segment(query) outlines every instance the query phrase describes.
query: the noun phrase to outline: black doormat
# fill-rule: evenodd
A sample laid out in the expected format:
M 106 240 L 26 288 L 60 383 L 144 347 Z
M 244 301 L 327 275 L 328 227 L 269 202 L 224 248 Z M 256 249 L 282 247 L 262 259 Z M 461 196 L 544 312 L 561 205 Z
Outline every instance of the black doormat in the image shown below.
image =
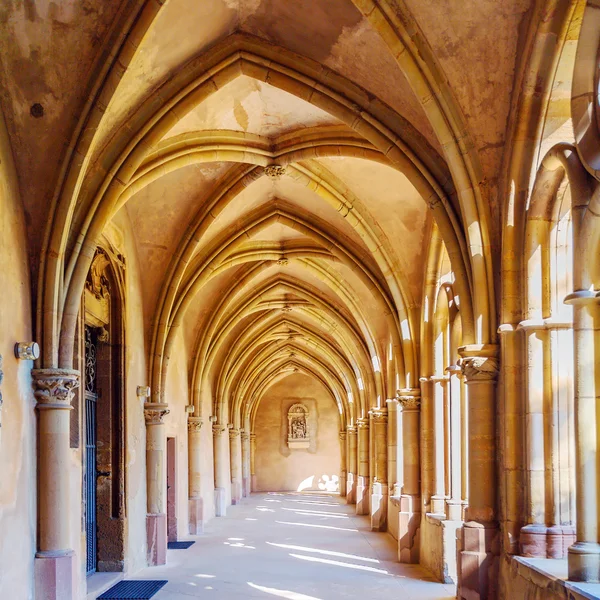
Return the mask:
M 166 580 L 128 580 L 121 581 L 98 597 L 98 600 L 148 600 L 154 596 L 167 582 Z
M 178 541 L 176 542 L 168 542 L 168 549 L 187 549 L 196 542 L 192 541 Z

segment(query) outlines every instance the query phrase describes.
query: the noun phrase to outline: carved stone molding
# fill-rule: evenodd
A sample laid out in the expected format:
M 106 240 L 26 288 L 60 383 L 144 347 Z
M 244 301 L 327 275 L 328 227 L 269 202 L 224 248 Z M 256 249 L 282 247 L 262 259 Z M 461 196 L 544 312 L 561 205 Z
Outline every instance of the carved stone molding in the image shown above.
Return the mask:
M 357 433 L 357 428 L 354 426 L 350 426 L 346 428 L 346 431 L 347 435 L 356 435 Z
M 283 257 L 282 257 L 277 260 L 277 265 L 282 266 L 286 266 L 289 264 L 289 260 L 287 258 Z
M 467 383 L 475 381 L 488 382 L 492 382 L 496 380 L 499 370 L 499 363 L 498 359 L 494 357 L 478 356 L 466 357 L 461 359 L 461 365 L 462 371 L 466 379 Z
M 361 418 L 356 420 L 356 425 L 357 429 L 368 429 L 369 427 L 369 420 L 364 418 Z
M 419 410 L 420 406 L 420 398 L 421 392 L 419 388 L 410 388 L 408 389 L 403 389 L 397 390 L 396 394 L 396 398 L 399 404 L 403 411 L 414 410 Z
M 249 440 L 250 438 L 250 434 L 244 431 L 241 431 L 241 438 L 242 442 L 245 442 Z
M 203 419 L 200 417 L 188 417 L 187 428 L 188 426 L 188 432 L 193 433 L 200 433 L 203 423 Z
M 71 409 L 71 403 L 74 396 L 74 390 L 80 386 L 80 371 L 69 369 L 50 369 L 36 369 L 32 370 L 32 376 L 34 387 L 34 395 L 37 401 L 37 409 Z
M 170 411 L 167 404 L 163 403 L 144 403 L 144 413 L 145 421 L 146 425 L 157 425 L 164 424 L 164 418 Z
M 238 437 L 241 433 L 239 429 L 231 428 L 233 429 L 229 429 L 229 436 L 230 440 L 232 440 Z
M 110 260 L 103 250 L 99 248 L 96 252 L 91 264 L 85 286 L 98 299 L 106 297 L 109 293 L 108 286 L 108 281 L 104 273 L 106 267 L 110 264 Z
M 285 313 L 289 313 L 292 311 L 292 307 L 286 304 L 281 309 L 281 311 Z
M 256 434 L 254 433 L 250 433 L 249 435 L 251 443 L 255 442 L 256 440 Z
M 273 180 L 277 180 L 281 178 L 285 174 L 286 170 L 284 166 L 278 165 L 270 165 L 264 168 L 264 174 L 268 177 Z
M 347 432 L 345 431 L 340 431 L 339 433 L 339 437 L 340 441 L 344 442 L 346 440 L 347 436 Z

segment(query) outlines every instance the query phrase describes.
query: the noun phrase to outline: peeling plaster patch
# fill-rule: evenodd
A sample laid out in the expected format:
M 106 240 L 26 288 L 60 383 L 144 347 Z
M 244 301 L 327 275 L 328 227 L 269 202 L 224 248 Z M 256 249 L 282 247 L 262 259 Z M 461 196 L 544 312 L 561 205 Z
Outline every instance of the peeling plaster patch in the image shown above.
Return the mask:
M 239 100 L 235 98 L 234 104 L 234 108 L 233 110 L 235 118 L 239 126 L 245 131 L 247 131 L 249 122 L 249 118 L 248 114 Z

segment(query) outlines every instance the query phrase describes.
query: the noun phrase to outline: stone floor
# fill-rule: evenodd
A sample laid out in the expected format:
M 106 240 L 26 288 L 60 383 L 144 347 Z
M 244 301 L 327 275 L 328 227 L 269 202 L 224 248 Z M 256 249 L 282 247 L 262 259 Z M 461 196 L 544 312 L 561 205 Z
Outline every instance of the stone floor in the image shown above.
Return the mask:
M 453 586 L 436 583 L 421 567 L 397 563 L 395 544 L 388 534 L 370 532 L 367 517 L 357 517 L 341 499 L 334 496 L 286 493 L 254 494 L 240 505 L 229 508 L 227 517 L 214 519 L 208 524 L 204 535 L 195 537 L 196 542 L 189 550 L 169 550 L 167 566 L 149 568 L 137 574 L 136 578 L 168 579 L 169 583 L 155 596 L 156 600 L 188 600 L 192 598 L 207 598 L 222 599 L 279 597 L 291 600 L 337 600 L 342 598 L 420 600 L 448 600 L 455 597 Z

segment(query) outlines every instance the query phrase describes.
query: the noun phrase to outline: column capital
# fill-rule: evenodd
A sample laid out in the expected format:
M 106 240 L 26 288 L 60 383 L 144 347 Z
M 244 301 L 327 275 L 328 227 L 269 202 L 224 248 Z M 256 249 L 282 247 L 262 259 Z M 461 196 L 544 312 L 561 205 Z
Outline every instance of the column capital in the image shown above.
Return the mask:
M 357 427 L 355 426 L 347 426 L 346 431 L 347 435 L 356 435 L 357 431 Z
M 36 369 L 32 370 L 32 377 L 35 388 L 34 395 L 37 401 L 37 409 L 71 409 L 71 403 L 74 396 L 74 390 L 80 386 L 80 371 L 71 369 L 47 368 L 49 369 Z
M 157 425 L 164 424 L 164 419 L 165 415 L 169 414 L 168 404 L 164 403 L 148 402 L 144 404 L 144 413 L 145 421 L 146 425 Z
M 242 441 L 246 441 L 250 439 L 250 434 L 247 432 L 243 430 L 240 430 L 241 437 Z
M 187 424 L 188 428 L 188 432 L 193 433 L 200 433 L 203 423 L 202 417 L 188 417 L 188 421 Z
M 251 432 L 250 434 L 249 432 L 250 441 L 253 442 L 256 440 L 256 433 Z
M 396 394 L 396 398 L 399 404 L 403 411 L 415 410 L 419 410 L 420 406 L 420 402 L 421 390 L 418 388 L 406 388 L 397 390 Z
M 360 418 L 356 420 L 356 425 L 357 429 L 368 429 L 369 427 L 369 419 L 367 418 Z
M 213 423 L 212 427 L 212 431 L 214 436 L 219 435 L 226 431 L 227 427 L 226 426 L 222 424 L 217 422 L 218 423 Z
M 345 441 L 347 436 L 347 432 L 344 430 L 343 430 L 339 432 L 339 437 L 340 441 Z
M 494 344 L 483 344 L 481 345 L 474 345 L 464 346 L 458 349 L 458 352 L 461 357 L 460 364 L 467 383 L 472 382 L 494 382 L 498 376 L 499 370 L 499 361 L 498 357 L 499 351 L 499 346 Z
M 388 414 L 387 407 L 379 407 L 377 408 L 372 408 L 369 412 L 375 424 L 376 423 L 380 423 L 387 422 Z
M 240 436 L 240 430 L 235 428 L 231 428 L 230 430 L 229 428 L 229 437 L 231 441 L 239 436 Z

